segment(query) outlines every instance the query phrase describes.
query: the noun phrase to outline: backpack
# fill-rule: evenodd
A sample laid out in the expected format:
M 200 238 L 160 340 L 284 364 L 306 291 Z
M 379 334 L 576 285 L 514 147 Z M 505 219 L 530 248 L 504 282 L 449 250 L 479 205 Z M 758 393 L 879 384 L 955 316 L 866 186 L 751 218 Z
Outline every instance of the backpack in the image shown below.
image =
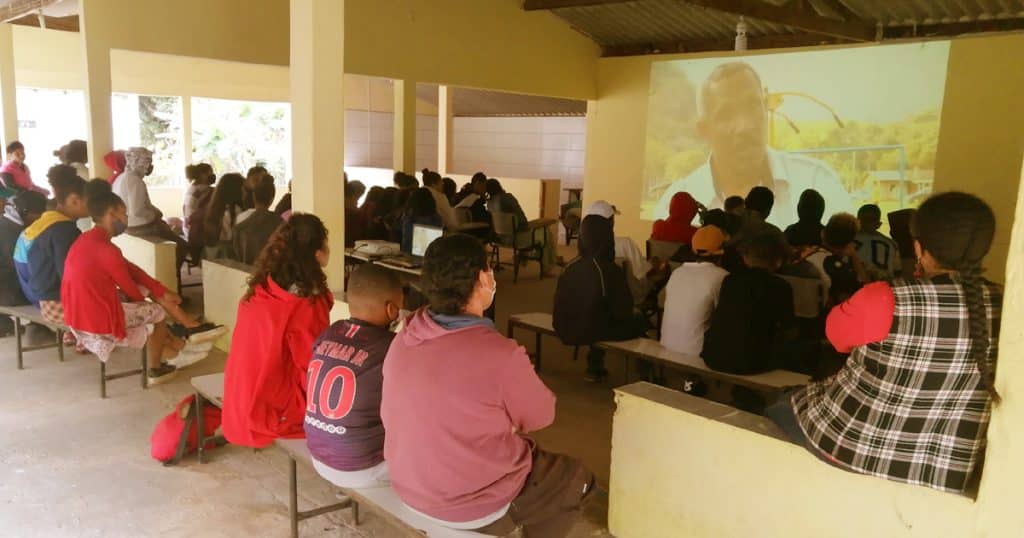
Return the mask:
M 151 436 L 151 456 L 156 460 L 167 463 L 175 461 L 181 457 L 196 450 L 198 445 L 195 415 L 194 395 L 189 395 L 182 399 L 176 406 L 174 410 L 158 422 Z M 213 436 L 221 423 L 221 410 L 212 404 L 207 403 L 202 410 L 203 414 L 204 438 L 206 438 L 206 449 L 217 447 Z M 183 451 L 178 455 L 179 447 Z

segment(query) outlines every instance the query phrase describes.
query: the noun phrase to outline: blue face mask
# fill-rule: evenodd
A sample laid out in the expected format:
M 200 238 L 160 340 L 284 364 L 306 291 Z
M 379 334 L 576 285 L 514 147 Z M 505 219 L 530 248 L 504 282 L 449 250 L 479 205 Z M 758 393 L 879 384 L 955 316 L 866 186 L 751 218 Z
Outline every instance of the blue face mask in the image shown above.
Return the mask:
M 113 236 L 115 237 L 120 235 L 124 233 L 128 226 L 123 222 L 119 220 L 115 220 L 113 223 Z

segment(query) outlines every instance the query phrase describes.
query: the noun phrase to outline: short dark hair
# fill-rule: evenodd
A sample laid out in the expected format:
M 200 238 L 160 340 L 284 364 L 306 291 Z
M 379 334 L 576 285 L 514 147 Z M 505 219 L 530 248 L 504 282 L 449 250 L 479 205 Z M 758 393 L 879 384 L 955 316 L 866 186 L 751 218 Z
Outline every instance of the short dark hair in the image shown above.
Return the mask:
M 32 213 L 41 214 L 46 210 L 46 197 L 42 194 L 35 191 L 27 190 L 17 194 L 12 201 L 16 210 L 23 221 L 27 225 L 27 216 Z
M 423 290 L 429 301 L 431 310 L 436 314 L 455 315 L 463 312 L 475 288 L 479 273 L 487 269 L 487 254 L 482 244 L 474 237 L 463 234 L 452 234 L 434 240 L 426 250 L 423 263 Z
M 357 198 L 362 196 L 366 191 L 365 184 L 358 180 L 353 180 L 345 183 L 345 197 L 353 197 Z
M 801 193 L 797 207 L 797 212 L 799 220 L 820 223 L 825 211 L 825 201 L 822 195 L 817 191 L 813 189 L 806 189 Z
M 827 246 L 834 248 L 841 248 L 855 241 L 856 235 L 859 230 L 859 222 L 854 216 L 848 213 L 837 213 L 830 218 L 823 231 L 823 243 Z
M 436 172 L 430 170 L 425 167 L 422 171 L 423 186 L 433 186 L 438 184 L 442 182 L 442 177 Z
M 421 187 L 412 191 L 406 202 L 405 210 L 408 215 L 412 217 L 424 217 L 438 214 L 436 202 L 428 187 Z
M 501 194 L 505 192 L 501 184 L 497 179 L 491 178 L 486 181 L 486 192 L 491 195 Z
M 361 264 L 356 266 L 349 277 L 346 293 L 348 297 L 353 298 L 357 296 L 366 299 L 385 299 L 391 294 L 402 292 L 402 282 L 394 271 L 387 269 L 375 264 Z
M 487 179 L 487 175 L 482 172 L 477 172 L 472 175 L 471 181 L 471 185 L 479 182 L 486 182 L 488 178 Z
M 744 201 L 747 208 L 758 211 L 763 218 L 767 218 L 770 214 L 772 208 L 774 204 L 774 194 L 769 188 L 762 186 L 755 186 L 750 191 Z
M 24 145 L 19 141 L 15 140 L 10 143 L 6 146 L 6 154 L 10 154 L 18 150 L 24 150 Z
M 780 264 L 789 257 L 789 249 L 782 233 L 772 229 L 764 229 L 741 242 L 739 246 L 740 254 L 753 260 L 759 264 L 768 266 Z
M 881 210 L 879 206 L 875 204 L 865 204 L 858 209 L 857 216 L 859 220 L 875 223 L 881 223 Z
M 76 194 L 81 197 L 85 197 L 86 181 L 82 178 L 78 177 L 77 173 L 73 167 L 66 165 L 55 165 L 48 170 L 47 176 L 54 193 L 54 199 L 60 204 L 64 203 L 69 196 Z
M 701 216 L 702 225 L 713 225 L 724 231 L 729 235 L 735 235 L 739 230 L 742 224 L 740 216 L 733 214 L 721 209 L 713 209 L 708 211 Z
M 87 148 L 87 144 L 85 140 L 76 139 L 71 141 L 65 146 L 64 157 L 69 163 L 84 163 L 88 161 Z
M 745 205 L 744 197 L 733 195 L 725 199 L 724 204 L 724 209 L 726 212 L 730 212 L 735 209 Z
M 255 203 L 258 203 L 269 207 L 273 202 L 276 192 L 276 188 L 273 181 L 262 181 L 253 188 L 253 199 Z
M 87 206 L 89 213 L 94 222 L 99 222 L 109 210 L 126 206 L 121 198 L 112 192 L 108 192 L 89 198 Z

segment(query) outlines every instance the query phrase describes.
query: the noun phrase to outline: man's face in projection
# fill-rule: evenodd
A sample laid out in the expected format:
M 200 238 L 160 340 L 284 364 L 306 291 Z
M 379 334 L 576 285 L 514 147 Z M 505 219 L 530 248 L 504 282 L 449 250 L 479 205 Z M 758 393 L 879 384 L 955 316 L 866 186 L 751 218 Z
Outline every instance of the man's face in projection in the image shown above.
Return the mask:
M 739 69 L 708 82 L 704 90 L 704 112 L 697 125 L 698 134 L 709 144 L 716 162 L 736 166 L 760 164 L 765 152 L 767 143 L 767 111 L 760 81 L 753 71 L 746 69 Z

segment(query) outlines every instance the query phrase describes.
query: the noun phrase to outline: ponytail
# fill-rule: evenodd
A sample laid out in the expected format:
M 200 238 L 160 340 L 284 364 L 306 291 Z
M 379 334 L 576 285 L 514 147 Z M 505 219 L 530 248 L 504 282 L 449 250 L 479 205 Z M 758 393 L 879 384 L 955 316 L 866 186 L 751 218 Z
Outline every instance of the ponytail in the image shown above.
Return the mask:
M 990 335 L 987 314 L 984 299 L 984 280 L 982 276 L 982 267 L 976 262 L 968 262 L 959 267 L 969 319 L 970 356 L 973 360 L 981 378 L 981 383 L 992 399 L 994 403 L 999 404 L 1001 398 L 994 386 L 994 373 L 989 365 L 988 350 L 990 346 Z

